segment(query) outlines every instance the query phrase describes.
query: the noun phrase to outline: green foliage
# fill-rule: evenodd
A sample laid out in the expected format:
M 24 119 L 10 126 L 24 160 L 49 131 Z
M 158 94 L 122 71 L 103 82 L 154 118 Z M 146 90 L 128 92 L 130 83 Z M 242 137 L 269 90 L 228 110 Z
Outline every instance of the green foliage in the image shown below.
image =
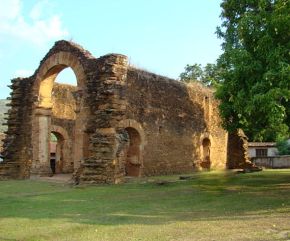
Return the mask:
M 198 81 L 200 82 L 206 86 L 212 86 L 220 82 L 220 77 L 219 72 L 220 72 L 216 64 L 209 64 L 209 63 L 204 67 L 203 67 L 199 64 L 194 63 L 196 64 L 190 65 L 186 65 L 185 70 L 185 71 L 180 74 L 180 80 L 183 82 L 189 83 L 191 82 Z
M 53 133 L 51 133 L 50 136 L 50 142 L 57 142 L 57 140 L 58 140 L 56 135 Z
M 290 34 L 290 0 L 245 0 L 241 1 L 231 0 L 224 0 L 221 4 L 223 24 L 217 30 L 218 36 L 223 39 L 223 53 L 218 60 L 218 67 L 224 71 L 219 72 L 223 81 L 218 87 L 216 95 L 221 101 L 220 109 L 223 119 L 224 125 L 227 130 L 232 131 L 238 128 L 242 128 L 251 140 L 260 141 L 271 141 L 284 139 L 289 136 L 290 114 L 290 68 L 289 64 Z
M 277 146 L 276 144 L 279 154 L 280 155 L 290 155 L 290 142 L 286 140 L 281 141 L 277 142 Z
M 202 77 L 203 73 L 203 72 L 202 68 L 200 64 L 195 64 L 191 65 L 186 65 L 185 70 L 185 71 L 180 74 L 180 80 L 183 82 L 190 83 L 188 82 L 195 81 L 200 81 Z

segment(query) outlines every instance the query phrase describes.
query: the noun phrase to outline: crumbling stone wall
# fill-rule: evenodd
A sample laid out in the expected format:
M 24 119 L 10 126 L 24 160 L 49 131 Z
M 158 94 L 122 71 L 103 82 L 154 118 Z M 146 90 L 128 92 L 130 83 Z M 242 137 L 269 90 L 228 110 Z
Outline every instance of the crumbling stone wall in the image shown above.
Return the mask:
M 227 133 L 221 128 L 220 121 L 217 110 L 217 103 L 213 98 L 212 91 L 197 84 L 189 86 L 171 79 L 133 68 L 128 69 L 127 84 L 127 91 L 128 105 L 126 115 L 126 119 L 132 119 L 140 123 L 145 133 L 146 144 L 143 154 L 143 175 L 150 175 L 190 172 L 197 169 L 202 169 L 201 145 L 204 138 L 209 138 L 211 145 L 210 149 L 211 169 L 224 169 L 226 165 Z
M 230 169 L 242 169 L 251 171 L 260 170 L 262 170 L 250 161 L 248 151 L 248 139 L 244 133 L 243 130 L 239 129 L 234 132 L 230 133 L 229 132 L 228 139 L 227 162 L 227 167 Z
M 86 133 L 90 136 L 88 148 L 89 148 L 87 157 L 85 161 L 81 166 L 82 170 L 80 176 L 80 181 L 84 183 L 115 183 L 120 182 L 120 170 L 115 159 L 120 145 L 118 136 L 119 134 L 118 123 L 125 118 L 124 117 L 126 109 L 125 88 L 127 69 L 127 60 L 126 56 L 114 54 L 110 54 L 99 58 L 94 72 L 96 81 L 89 81 L 87 85 L 88 92 L 91 97 L 89 100 L 91 117 L 88 123 Z
M 74 170 L 81 168 L 80 174 L 83 182 L 101 182 L 112 183 L 115 179 L 114 175 L 115 169 L 114 162 L 117 142 L 114 126 L 123 117 L 124 107 L 122 100 L 127 65 L 125 56 L 114 54 L 101 57 L 97 59 L 77 44 L 65 41 L 58 41 L 40 63 L 39 67 L 30 78 L 12 80 L 11 109 L 8 116 L 8 126 L 7 137 L 4 142 L 4 161 L 0 166 L 0 178 L 28 178 L 32 172 L 41 175 L 49 175 L 51 171 L 49 165 L 49 135 L 52 122 L 56 124 L 57 120 L 52 118 L 52 107 L 51 94 L 54 81 L 58 73 L 66 67 L 71 67 L 76 75 L 78 84 L 76 96 L 76 113 L 73 155 L 75 159 Z
M 138 176 L 189 172 L 195 170 L 222 169 L 226 168 L 228 140 L 226 131 L 221 128 L 218 112 L 218 103 L 213 97 L 212 91 L 199 85 L 186 85 L 174 80 L 133 68 L 128 67 L 126 55 L 111 54 L 96 58 L 77 44 L 65 41 L 58 41 L 40 63 L 39 67 L 30 78 L 12 80 L 11 107 L 9 111 L 7 123 L 8 127 L 7 136 L 4 142 L 4 161 L 0 165 L 0 178 L 29 178 L 30 174 L 47 175 L 51 173 L 49 165 L 49 136 L 51 131 L 59 132 L 72 142 L 66 148 L 73 160 L 74 176 L 77 182 L 86 183 L 115 183 L 122 182 L 125 175 L 131 175 Z M 57 74 L 67 67 L 71 67 L 74 72 L 78 83 L 77 87 L 66 87 L 54 84 Z
M 73 155 L 75 126 L 76 114 L 76 101 L 75 94 L 77 91 L 77 86 L 75 86 L 64 84 L 54 83 L 52 94 L 52 104 L 53 102 L 51 120 L 52 132 L 60 136 L 58 141 L 61 141 L 61 173 L 73 173 L 74 169 Z
M 2 153 L 4 160 L 0 166 L 0 179 L 13 178 L 21 178 L 29 176 L 27 170 L 28 170 L 31 162 L 31 153 L 32 149 L 31 140 L 31 126 L 30 117 L 32 110 L 33 97 L 30 93 L 32 92 L 32 88 L 33 78 L 31 77 L 29 78 L 18 78 L 12 79 L 10 87 L 12 91 L 11 96 L 7 98 L 10 102 L 10 108 L 8 112 L 7 121 L 8 128 L 6 132 L 5 131 L 6 136 L 3 142 L 3 149 Z
M 3 150 L 3 142 L 5 138 L 5 134 L 4 133 L 0 133 L 0 154 Z
M 52 116 L 55 118 L 69 120 L 75 121 L 76 117 L 76 112 L 75 114 L 76 108 L 76 100 L 75 96 L 74 96 L 77 91 L 77 86 L 76 86 L 65 84 L 54 83 L 54 85 L 52 91 L 52 104 L 53 102 L 52 111 Z

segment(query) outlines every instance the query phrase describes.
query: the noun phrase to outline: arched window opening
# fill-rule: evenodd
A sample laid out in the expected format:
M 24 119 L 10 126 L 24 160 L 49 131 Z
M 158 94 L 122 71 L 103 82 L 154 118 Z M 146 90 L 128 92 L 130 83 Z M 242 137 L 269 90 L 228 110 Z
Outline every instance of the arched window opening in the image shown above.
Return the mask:
M 86 83 L 86 76 L 83 67 L 78 58 L 73 53 L 60 51 L 48 57 L 41 65 L 37 72 L 33 88 L 35 99 L 33 113 L 32 140 L 33 142 L 33 161 L 31 171 L 32 174 L 39 174 L 44 175 L 51 174 L 50 159 L 52 155 L 50 151 L 50 139 L 51 131 L 56 131 L 51 128 L 52 125 L 57 125 L 63 128 L 68 128 L 69 134 L 64 140 L 56 134 L 57 140 L 55 150 L 55 173 L 61 172 L 66 173 L 72 172 L 80 166 L 80 163 L 83 158 L 83 135 L 86 123 L 88 112 L 84 105 L 84 95 Z M 77 83 L 77 86 L 71 85 Z M 64 137 L 63 133 L 59 133 Z
M 203 139 L 202 144 L 202 159 L 201 166 L 204 170 L 205 169 L 209 170 L 211 166 L 210 153 L 211 142 L 210 141 L 208 138 L 204 138 L 206 139 Z
M 76 77 L 72 69 L 68 67 L 62 70 L 57 76 L 55 81 L 53 85 L 51 97 L 52 107 L 52 113 L 54 117 L 67 119 L 72 120 L 76 120 L 76 113 L 78 101 L 77 88 L 77 82 Z
M 64 69 L 57 75 L 55 82 L 60 84 L 64 84 L 68 85 L 77 86 L 77 80 L 74 71 L 69 67 L 68 67 Z
M 136 177 L 140 176 L 141 161 L 140 152 L 141 139 L 140 135 L 136 129 L 129 127 L 125 129 L 128 133 L 129 137 L 129 142 L 126 159 L 125 162 L 125 172 L 126 176 L 131 176 Z

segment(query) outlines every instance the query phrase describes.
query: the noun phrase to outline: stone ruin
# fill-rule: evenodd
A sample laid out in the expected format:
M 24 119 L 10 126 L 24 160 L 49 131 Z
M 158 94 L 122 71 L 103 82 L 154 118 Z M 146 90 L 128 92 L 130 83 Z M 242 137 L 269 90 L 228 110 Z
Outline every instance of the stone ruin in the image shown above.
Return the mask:
M 199 170 L 206 170 L 242 167 L 248 163 L 245 154 L 246 142 L 239 133 L 229 134 L 222 128 L 218 110 L 218 103 L 214 98 L 211 90 L 198 84 L 186 85 L 177 81 L 129 66 L 125 55 L 111 54 L 96 58 L 77 44 L 66 41 L 57 41 L 40 63 L 39 67 L 31 77 L 13 79 L 11 86 L 10 108 L 7 119 L 8 128 L 4 142 L 2 155 L 4 159 L 0 164 L 0 179 L 25 179 L 35 175 L 51 175 L 51 132 L 57 137 L 56 152 L 56 173 L 74 173 L 75 182 L 86 183 L 122 183 L 125 176 L 143 176 L 188 173 Z M 62 85 L 54 83 L 57 75 L 68 66 L 74 71 L 77 81 L 77 86 Z

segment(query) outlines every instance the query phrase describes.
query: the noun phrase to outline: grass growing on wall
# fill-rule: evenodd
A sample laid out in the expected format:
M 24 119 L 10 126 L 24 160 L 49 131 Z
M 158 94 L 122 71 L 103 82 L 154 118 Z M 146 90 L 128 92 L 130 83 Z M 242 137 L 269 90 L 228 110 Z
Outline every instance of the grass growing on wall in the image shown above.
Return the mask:
M 109 186 L 73 187 L 67 185 L 37 181 L 6 181 L 0 182 L 0 240 L 42 241 L 46 240 L 61 241 L 68 240 L 72 241 L 111 240 L 199 240 L 286 240 L 290 238 L 290 170 L 267 170 L 259 173 L 243 174 L 238 174 L 227 172 L 195 173 L 190 180 L 179 181 L 177 176 L 149 178 L 146 182 L 133 183 Z M 164 185 L 159 185 L 157 180 L 167 180 Z

